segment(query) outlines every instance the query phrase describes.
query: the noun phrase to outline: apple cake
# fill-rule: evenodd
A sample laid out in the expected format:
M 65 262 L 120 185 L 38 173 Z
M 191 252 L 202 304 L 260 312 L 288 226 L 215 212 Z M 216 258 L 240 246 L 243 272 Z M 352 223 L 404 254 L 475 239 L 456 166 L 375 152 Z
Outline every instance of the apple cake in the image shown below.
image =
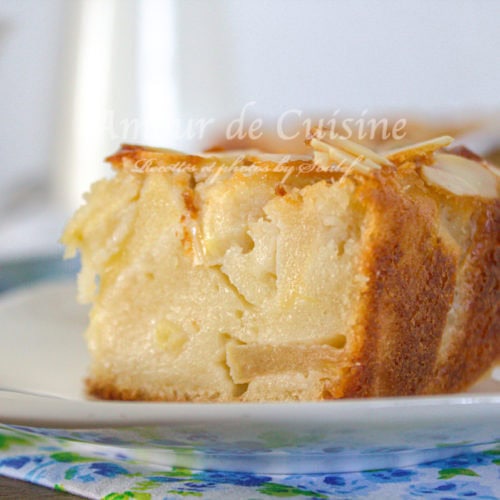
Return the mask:
M 82 268 L 78 278 L 79 300 L 93 303 L 86 337 L 92 360 L 87 387 L 92 395 L 108 399 L 182 401 L 273 401 L 429 394 L 461 391 L 484 375 L 500 358 L 499 267 L 500 202 L 498 196 L 498 172 L 466 148 L 450 149 L 451 138 L 445 136 L 398 150 L 377 152 L 318 128 L 306 139 L 312 154 L 303 156 L 266 155 L 252 150 L 190 155 L 171 150 L 125 145 L 109 159 L 116 176 L 95 183 L 61 237 L 69 257 L 80 251 Z

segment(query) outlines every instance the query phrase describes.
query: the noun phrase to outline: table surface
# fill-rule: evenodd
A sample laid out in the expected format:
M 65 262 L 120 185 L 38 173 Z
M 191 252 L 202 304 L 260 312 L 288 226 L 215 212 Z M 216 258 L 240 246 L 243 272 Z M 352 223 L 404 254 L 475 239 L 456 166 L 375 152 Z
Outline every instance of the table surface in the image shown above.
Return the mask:
M 81 498 L 71 494 L 54 490 L 26 482 L 0 476 L 0 499 L 7 499 L 15 500 L 26 499 L 60 499 L 61 497 L 70 498 Z

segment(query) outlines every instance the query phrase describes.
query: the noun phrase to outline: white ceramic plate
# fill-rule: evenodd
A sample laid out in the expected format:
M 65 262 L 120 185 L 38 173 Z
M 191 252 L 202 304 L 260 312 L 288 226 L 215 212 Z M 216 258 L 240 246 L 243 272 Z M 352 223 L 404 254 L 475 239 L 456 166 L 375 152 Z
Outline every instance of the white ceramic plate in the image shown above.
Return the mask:
M 82 389 L 88 360 L 82 334 L 86 324 L 87 309 L 75 304 L 75 285 L 61 282 L 38 285 L 3 295 L 0 300 L 0 422 L 23 431 L 69 439 L 78 447 L 86 446 L 90 453 L 105 446 L 126 448 L 128 454 L 153 464 L 272 473 L 336 472 L 408 465 L 447 457 L 468 449 L 488 445 L 500 439 L 500 383 L 492 379 L 484 381 L 469 393 L 451 396 L 346 400 L 314 403 L 222 404 L 111 402 L 87 400 Z

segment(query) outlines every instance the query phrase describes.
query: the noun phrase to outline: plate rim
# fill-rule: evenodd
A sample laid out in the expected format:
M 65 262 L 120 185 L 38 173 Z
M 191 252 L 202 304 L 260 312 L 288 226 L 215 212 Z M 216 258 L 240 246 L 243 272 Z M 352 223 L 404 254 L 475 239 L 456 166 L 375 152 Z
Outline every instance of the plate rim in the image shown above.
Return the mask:
M 389 419 L 392 424 L 403 423 L 407 425 L 427 422 L 452 415 L 454 420 L 500 421 L 500 395 L 482 394 L 464 395 L 395 397 L 391 398 L 351 399 L 314 402 L 215 403 L 177 402 L 134 402 L 82 400 L 21 394 L 8 391 L 0 391 L 0 423 L 8 425 L 24 425 L 51 428 L 89 428 L 167 425 L 183 422 L 187 424 L 202 423 L 209 425 L 215 423 L 243 422 L 290 423 L 295 422 L 320 423 L 328 421 L 335 425 L 351 423 L 358 425 L 384 425 Z

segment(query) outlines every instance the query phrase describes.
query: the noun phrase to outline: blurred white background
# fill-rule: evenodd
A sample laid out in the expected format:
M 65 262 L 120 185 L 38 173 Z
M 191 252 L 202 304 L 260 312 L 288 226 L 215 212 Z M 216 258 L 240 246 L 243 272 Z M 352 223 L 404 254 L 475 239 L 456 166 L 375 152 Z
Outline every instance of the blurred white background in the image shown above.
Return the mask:
M 62 225 L 91 181 L 110 173 L 101 160 L 125 141 L 192 150 L 209 145 L 213 136 L 192 140 L 181 135 L 189 118 L 212 119 L 214 129 L 239 115 L 245 104 L 255 101 L 250 110 L 253 116 L 273 117 L 293 108 L 325 113 L 340 109 L 343 114 L 362 112 L 412 114 L 423 116 L 449 116 L 459 119 L 473 115 L 500 115 L 500 2 L 493 0 L 401 1 L 256 0 L 249 2 L 226 0 L 4 0 L 0 1 L 0 91 L 2 106 L 0 117 L 0 259 L 60 251 L 56 244 Z

